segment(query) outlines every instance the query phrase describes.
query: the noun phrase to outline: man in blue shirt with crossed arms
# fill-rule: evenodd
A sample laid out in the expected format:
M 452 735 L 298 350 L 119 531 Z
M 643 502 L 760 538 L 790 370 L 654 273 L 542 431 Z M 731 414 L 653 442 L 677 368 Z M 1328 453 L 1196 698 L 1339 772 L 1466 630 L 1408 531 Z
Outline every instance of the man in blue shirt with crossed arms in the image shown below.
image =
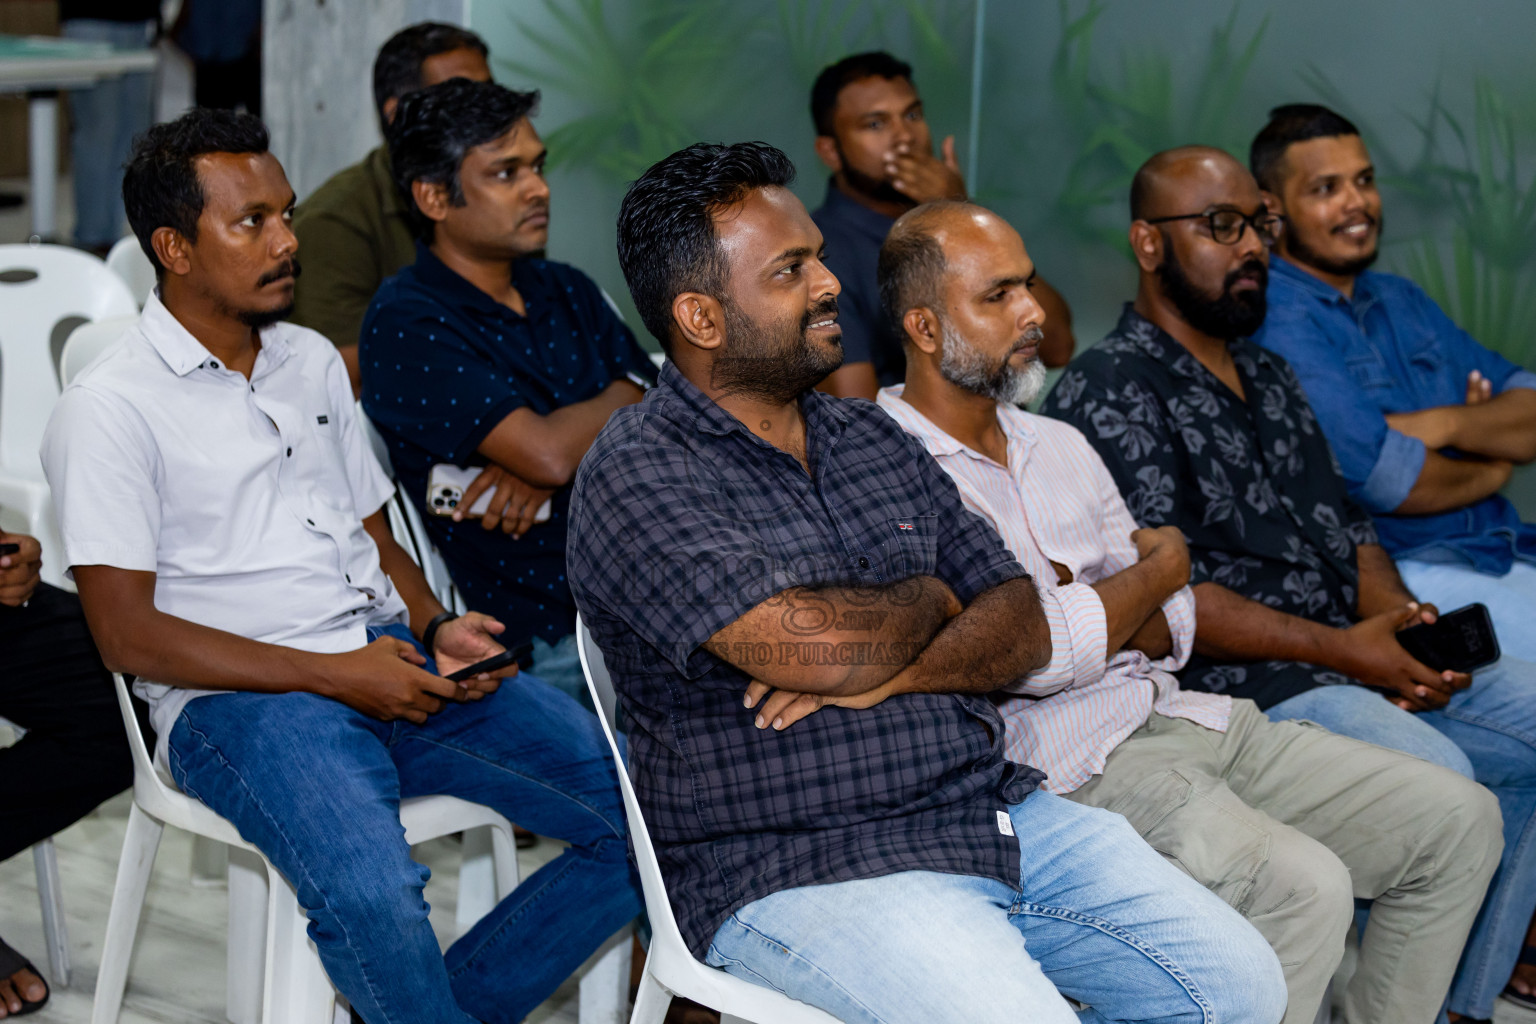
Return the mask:
M 1369 153 L 1355 125 L 1324 107 L 1298 104 L 1276 108 L 1251 147 L 1250 165 L 1273 209 L 1285 216 L 1268 287 L 1268 317 L 1254 340 L 1292 363 L 1340 463 L 1352 497 L 1374 515 L 1381 543 L 1394 556 L 1407 586 L 1449 610 L 1477 600 L 1489 606 L 1504 653 L 1536 661 L 1536 635 L 1527 627 L 1536 608 L 1536 526 L 1522 522 L 1513 505 L 1499 494 L 1514 465 L 1536 460 L 1536 375 L 1484 347 L 1454 323 L 1419 287 L 1402 277 L 1367 269 L 1378 256 L 1383 210 Z

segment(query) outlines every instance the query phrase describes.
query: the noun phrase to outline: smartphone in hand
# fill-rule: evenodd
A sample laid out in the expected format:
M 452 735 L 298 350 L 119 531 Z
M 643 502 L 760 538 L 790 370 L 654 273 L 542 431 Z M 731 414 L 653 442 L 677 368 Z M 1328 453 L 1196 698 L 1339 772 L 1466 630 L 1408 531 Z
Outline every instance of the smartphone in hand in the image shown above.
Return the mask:
M 1397 633 L 1398 642 L 1415 658 L 1431 669 L 1468 673 L 1488 666 L 1498 660 L 1501 654 L 1496 635 L 1486 605 L 1475 603 L 1440 615 L 1434 623 L 1414 625 Z
M 533 646 L 531 641 L 526 641 L 509 649 L 452 673 L 445 677 L 450 681 L 463 682 L 483 673 L 496 672 L 512 664 L 520 662 L 532 655 Z

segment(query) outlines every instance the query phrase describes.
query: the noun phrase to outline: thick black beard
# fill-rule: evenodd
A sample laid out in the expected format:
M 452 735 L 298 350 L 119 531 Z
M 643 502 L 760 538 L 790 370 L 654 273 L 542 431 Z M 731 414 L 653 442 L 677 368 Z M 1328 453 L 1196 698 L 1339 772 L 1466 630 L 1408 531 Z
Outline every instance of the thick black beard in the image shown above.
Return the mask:
M 899 191 L 886 179 L 869 176 L 851 166 L 846 155 L 838 144 L 837 149 L 842 166 L 842 173 L 847 184 L 856 192 L 872 200 L 910 205 L 914 205 L 912 199 Z
M 1262 326 L 1267 312 L 1268 267 L 1254 258 L 1228 274 L 1224 280 L 1219 298 L 1212 300 L 1191 281 L 1178 259 L 1171 244 L 1165 247 L 1165 258 L 1157 273 L 1164 293 L 1191 327 L 1211 337 L 1227 340 L 1249 337 Z M 1235 295 L 1230 288 L 1245 271 L 1259 270 L 1258 289 Z
M 840 341 L 834 351 L 824 354 L 811 344 L 808 335 L 809 324 L 837 311 L 836 298 L 817 304 L 798 318 L 788 317 L 776 322 L 760 324 L 750 319 L 727 297 L 720 300 L 725 313 L 726 349 L 717 359 L 712 370 L 711 384 L 725 394 L 751 397 L 772 404 L 786 404 L 817 385 L 842 364 L 843 356 Z
M 1284 239 L 1285 255 L 1294 262 L 1304 264 L 1328 274 L 1353 278 L 1371 266 L 1379 257 L 1382 219 L 1377 217 L 1377 247 L 1367 255 L 1350 260 L 1336 260 L 1315 251 L 1294 232 L 1287 231 Z

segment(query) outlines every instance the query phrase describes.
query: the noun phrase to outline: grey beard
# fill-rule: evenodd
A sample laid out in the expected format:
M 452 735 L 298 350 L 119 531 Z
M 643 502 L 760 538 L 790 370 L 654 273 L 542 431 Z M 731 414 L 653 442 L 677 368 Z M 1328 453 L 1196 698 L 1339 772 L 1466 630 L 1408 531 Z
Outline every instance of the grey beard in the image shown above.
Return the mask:
M 1007 356 L 1000 364 L 991 365 L 986 356 L 970 345 L 942 316 L 940 322 L 944 348 L 939 368 L 942 376 L 951 383 L 971 393 L 991 398 L 995 401 L 1015 406 L 1026 406 L 1036 398 L 1044 385 L 1047 371 L 1038 356 L 1022 368 L 1015 368 L 1009 364 Z M 1037 327 L 1024 336 L 1038 345 L 1044 336 Z

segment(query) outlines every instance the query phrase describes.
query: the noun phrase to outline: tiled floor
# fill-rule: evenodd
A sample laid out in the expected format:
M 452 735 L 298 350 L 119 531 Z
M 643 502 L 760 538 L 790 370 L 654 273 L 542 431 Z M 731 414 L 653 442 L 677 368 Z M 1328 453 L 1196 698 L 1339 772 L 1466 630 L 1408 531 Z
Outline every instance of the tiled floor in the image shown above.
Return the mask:
M 169 828 L 159 850 L 129 980 L 121 1024 L 220 1024 L 224 1023 L 226 895 L 224 888 L 191 885 L 191 837 Z M 74 966 L 70 990 L 56 991 L 47 1009 L 26 1019 L 41 1024 L 85 1024 L 89 1021 L 100 951 L 126 820 L 129 799 L 125 793 L 59 835 L 56 840 Z M 26 852 L 0 864 L 0 936 L 47 971 L 32 856 Z M 457 890 L 458 846 L 450 839 L 418 846 L 415 855 L 433 871 L 426 893 L 440 940 L 451 939 Z M 576 1024 L 576 986 L 570 983 L 528 1019 L 543 1024 Z M 524 878 L 561 849 L 558 843 L 545 839 L 531 850 L 520 852 L 520 869 Z

